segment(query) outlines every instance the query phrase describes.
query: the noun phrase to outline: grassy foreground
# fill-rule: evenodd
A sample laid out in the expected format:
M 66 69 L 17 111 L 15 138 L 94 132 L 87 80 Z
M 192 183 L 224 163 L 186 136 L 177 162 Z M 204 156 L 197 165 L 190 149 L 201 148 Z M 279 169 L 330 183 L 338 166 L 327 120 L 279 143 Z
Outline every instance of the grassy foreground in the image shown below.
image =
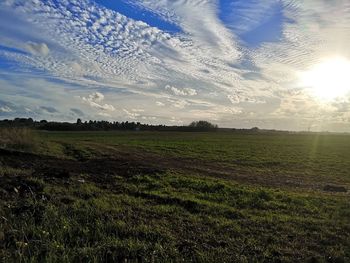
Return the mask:
M 350 183 L 350 137 L 341 135 L 250 135 L 226 133 L 92 133 L 41 133 L 37 135 L 38 144 L 32 151 L 0 150 L 0 261 L 7 262 L 350 262 L 350 203 L 348 191 Z

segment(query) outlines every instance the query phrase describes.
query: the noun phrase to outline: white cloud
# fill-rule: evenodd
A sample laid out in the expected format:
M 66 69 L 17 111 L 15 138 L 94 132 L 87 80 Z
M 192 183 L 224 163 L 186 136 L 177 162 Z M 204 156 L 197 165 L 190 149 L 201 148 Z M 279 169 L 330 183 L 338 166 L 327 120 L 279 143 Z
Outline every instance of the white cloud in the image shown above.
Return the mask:
M 48 47 L 45 43 L 37 43 L 29 42 L 25 44 L 25 49 L 33 55 L 47 56 L 48 55 L 50 51 Z
M 138 113 L 143 112 L 145 112 L 145 110 L 143 109 L 133 109 L 130 111 Z
M 240 103 L 240 97 L 236 94 L 232 95 L 227 95 L 227 97 L 230 101 L 232 104 L 236 104 Z
M 109 113 L 105 112 L 101 112 L 97 114 L 100 116 L 105 117 L 111 117 L 111 115 Z
M 141 117 L 141 114 L 140 114 L 136 112 L 128 111 L 127 109 L 123 109 L 123 112 L 126 114 L 127 118 L 135 120 L 136 119 L 139 117 Z
M 173 117 L 170 118 L 170 122 L 174 124 L 178 124 L 177 125 L 185 123 L 180 119 L 178 118 L 173 116 Z
M 6 106 L 2 106 L 1 108 L 0 106 L 0 111 L 3 112 L 8 113 L 13 111 L 10 107 Z
M 98 92 L 94 92 L 87 97 L 81 97 L 82 101 L 86 103 L 92 107 L 95 108 L 105 111 L 115 111 L 115 107 L 113 105 L 107 104 L 102 104 L 101 101 L 102 103 L 104 99 L 104 95 L 102 93 Z
M 223 112 L 228 113 L 233 115 L 237 115 L 242 113 L 242 108 L 236 107 L 225 107 L 227 108 L 223 108 Z
M 197 95 L 197 91 L 195 89 L 189 88 L 184 88 L 182 89 L 178 88 L 168 85 L 164 88 L 167 90 L 170 90 L 174 95 L 181 96 L 193 96 Z
M 104 95 L 102 93 L 98 92 L 93 92 L 95 93 L 90 94 L 87 99 L 85 98 L 83 98 L 83 100 L 88 101 L 98 102 L 102 102 L 104 99 Z
M 173 107 L 181 109 L 183 109 L 187 106 L 191 104 L 187 101 L 182 99 L 168 99 L 169 100 L 167 101 L 171 103 Z
M 160 107 L 164 107 L 166 105 L 162 102 L 158 101 L 157 100 L 156 105 Z

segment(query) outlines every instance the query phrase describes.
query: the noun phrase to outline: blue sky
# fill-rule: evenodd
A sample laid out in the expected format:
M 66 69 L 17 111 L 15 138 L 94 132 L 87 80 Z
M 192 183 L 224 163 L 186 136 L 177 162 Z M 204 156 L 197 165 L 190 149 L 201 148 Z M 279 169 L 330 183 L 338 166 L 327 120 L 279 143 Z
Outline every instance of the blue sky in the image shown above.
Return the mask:
M 40 119 L 73 121 L 77 118 L 90 119 L 123 120 L 182 125 L 195 120 L 204 119 L 218 124 L 223 127 L 259 127 L 277 129 L 304 130 L 310 127 L 315 130 L 350 131 L 350 98 L 348 92 L 342 92 L 328 100 L 315 95 L 311 87 L 313 83 L 302 86 L 301 76 L 326 59 L 337 56 L 347 60 L 350 56 L 348 48 L 350 37 L 350 2 L 342 0 L 311 0 L 307 1 L 285 0 L 156 0 L 2 0 L 0 4 L 0 119 L 22 116 Z
M 136 20 L 142 21 L 146 23 L 150 26 L 159 28 L 161 30 L 174 33 L 175 32 L 181 32 L 181 28 L 174 23 L 166 20 L 157 14 L 151 11 L 146 9 L 140 8 L 131 4 L 127 2 L 122 1 L 100 0 L 96 0 L 95 2 L 100 5 L 107 8 L 115 11 L 129 18 Z

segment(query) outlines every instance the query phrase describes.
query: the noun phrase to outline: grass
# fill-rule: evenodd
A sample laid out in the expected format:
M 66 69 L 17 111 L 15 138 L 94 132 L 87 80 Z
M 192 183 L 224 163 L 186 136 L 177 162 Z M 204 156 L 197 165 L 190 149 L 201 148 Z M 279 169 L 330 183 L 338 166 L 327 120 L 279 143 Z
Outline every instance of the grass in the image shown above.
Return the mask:
M 50 154 L 58 167 L 44 172 L 37 171 L 45 163 L 51 166 L 50 160 L 32 159 L 33 167 L 26 169 L 11 166 L 11 156 L 0 156 L 4 168 L 0 174 L 0 261 L 7 262 L 350 262 L 350 205 L 348 193 L 337 193 L 291 187 L 279 187 L 239 182 L 209 174 L 199 174 L 190 170 L 167 167 L 160 169 L 148 169 L 145 163 L 151 167 L 155 160 L 141 150 L 152 152 L 153 156 L 168 154 L 169 159 L 180 157 L 194 161 L 231 165 L 233 161 L 245 156 L 251 163 L 233 163 L 236 168 L 256 170 L 262 174 L 273 171 L 276 165 L 280 172 L 296 173 L 306 166 L 312 167 L 301 175 L 306 180 L 319 169 L 327 179 L 338 178 L 335 182 L 348 182 L 348 174 L 340 168 L 342 160 L 334 157 L 347 153 L 347 137 L 340 136 L 317 138 L 318 144 L 311 152 L 326 162 L 324 167 L 321 163 L 311 164 L 304 160 L 297 168 L 289 165 L 300 162 L 316 139 L 307 135 L 258 135 L 226 134 L 211 133 L 206 134 L 178 133 L 44 133 L 40 135 L 41 145 L 36 151 L 45 159 Z M 71 170 L 67 176 L 61 177 L 55 171 L 64 164 Z M 103 164 L 95 169 L 84 169 L 94 160 Z M 144 158 L 142 163 L 139 159 L 128 159 L 128 154 L 134 155 L 135 151 Z M 28 156 L 19 157 L 16 162 L 21 164 L 21 157 L 26 162 Z M 109 162 L 110 158 L 118 158 L 119 154 L 124 158 Z M 222 154 L 220 159 L 214 155 L 220 150 Z M 269 162 L 276 156 L 275 166 Z M 326 174 L 330 169 L 332 163 L 334 172 Z M 264 165 L 252 165 L 253 160 Z M 78 169 L 74 166 L 78 164 L 83 166 Z M 42 145 L 53 146 L 45 149 Z M 169 146 L 175 150 L 168 152 Z M 272 156 L 263 154 L 269 151 Z
M 32 130 L 27 128 L 20 128 L 16 127 L 10 128 L 5 128 L 1 127 L 0 130 L 0 147 L 4 148 L 8 148 L 18 150 L 31 151 L 35 149 L 37 141 L 36 133 Z
M 288 134 L 241 134 L 225 132 L 209 133 L 148 132 L 68 132 L 64 133 L 43 133 L 45 140 L 50 142 L 69 143 L 78 148 L 96 152 L 91 143 L 99 143 L 98 152 L 101 145 L 132 148 L 140 152 L 152 152 L 167 156 L 196 159 L 223 164 L 244 172 L 284 174 L 312 176 L 350 182 L 350 157 L 350 144 L 349 135 Z

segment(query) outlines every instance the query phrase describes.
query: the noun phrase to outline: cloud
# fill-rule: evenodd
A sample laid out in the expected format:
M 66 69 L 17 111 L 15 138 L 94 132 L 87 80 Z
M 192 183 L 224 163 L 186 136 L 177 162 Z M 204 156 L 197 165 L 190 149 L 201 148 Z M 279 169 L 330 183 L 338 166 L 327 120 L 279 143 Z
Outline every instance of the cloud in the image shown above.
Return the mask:
M 0 73 L 1 97 L 14 103 L 6 105 L 12 110 L 5 115 L 27 114 L 29 108 L 36 117 L 54 115 L 36 106 L 48 104 L 58 110 L 53 118 L 73 118 L 75 109 L 80 110 L 88 118 L 122 118 L 126 116 L 148 120 L 152 118 L 169 123 L 173 115 L 184 121 L 202 117 L 218 120 L 219 126 L 251 125 L 264 123 L 270 127 L 283 127 L 291 118 L 308 119 L 311 115 L 297 109 L 314 110 L 321 108 L 324 116 L 342 121 L 347 120 L 348 109 L 340 101 L 334 101 L 332 106 L 326 106 L 308 96 L 302 97 L 309 102 L 304 106 L 290 91 L 297 89 L 297 74 L 323 58 L 336 53 L 350 59 L 350 54 L 346 45 L 350 42 L 350 3 L 342 0 L 328 1 L 311 0 L 307 1 L 281 0 L 244 1 L 174 0 L 137 0 L 129 2 L 153 13 L 180 28 L 179 32 L 166 32 L 140 21 L 126 17 L 117 11 L 105 8 L 90 0 L 64 1 L 7 0 L 0 3 L 0 60 L 1 64 Z M 282 13 L 280 38 L 274 42 L 264 42 L 254 48 L 245 45 L 241 35 L 256 29 L 272 17 L 277 8 Z M 129 110 L 143 108 L 142 113 Z M 115 109 L 114 104 L 128 112 Z M 77 106 L 77 98 L 83 104 Z
M 109 113 L 105 112 L 102 112 L 98 113 L 98 116 L 107 117 L 111 117 L 111 115 Z
M 29 42 L 25 44 L 25 49 L 33 55 L 47 56 L 48 55 L 50 51 L 48 47 L 45 43 L 37 43 Z
M 47 106 L 41 106 L 40 109 L 48 113 L 58 113 L 58 110 L 53 107 Z
M 94 92 L 87 97 L 81 97 L 82 101 L 94 108 L 105 111 L 114 111 L 116 110 L 114 106 L 109 104 L 102 104 L 101 101 L 102 103 L 104 99 L 104 95 L 102 93 L 98 92 Z
M 233 95 L 227 95 L 227 97 L 232 104 L 237 104 L 241 102 L 239 101 L 241 101 L 239 96 L 235 94 Z
M 179 125 L 185 123 L 180 119 L 178 118 L 173 116 L 173 117 L 170 118 L 170 122 L 174 124 Z
M 183 109 L 187 106 L 191 104 L 186 100 L 182 99 L 168 99 L 169 100 L 167 101 L 171 103 L 173 107 L 181 109 Z
M 84 116 L 85 115 L 84 112 L 83 113 L 80 109 L 72 108 L 69 110 L 75 115 L 80 116 Z
M 127 118 L 135 120 L 136 119 L 142 116 L 141 115 L 140 113 L 128 111 L 127 109 L 123 109 L 123 112 L 126 114 Z
M 140 113 L 141 112 L 145 112 L 145 110 L 143 109 L 133 109 L 130 111 L 135 112 L 139 112 Z
M 0 106 L 0 111 L 3 112 L 8 113 L 13 111 L 10 107 L 6 106 L 2 106 L 1 108 Z
M 93 92 L 95 93 L 90 94 L 87 99 L 85 98 L 83 98 L 83 100 L 95 102 L 102 102 L 104 99 L 104 95 L 102 93 L 98 92 Z
M 181 35 L 172 35 L 139 21 L 132 20 L 114 11 L 97 6 L 86 0 L 78 0 L 74 6 L 74 11 L 70 4 L 64 1 L 55 3 L 51 1 L 39 2 L 17 2 L 11 6 L 15 16 L 27 17 L 28 23 L 32 28 L 39 28 L 46 37 L 56 45 L 55 52 L 50 52 L 51 56 L 45 59 L 41 57 L 30 58 L 22 54 L 4 53 L 7 58 L 45 70 L 60 77 L 73 79 L 78 77 L 87 84 L 92 83 L 97 80 L 101 84 L 109 83 L 113 85 L 125 86 L 139 93 L 143 85 L 156 87 L 160 82 L 174 78 L 192 82 L 203 79 L 209 83 L 224 76 L 220 70 L 229 71 L 229 67 L 225 65 L 226 61 L 234 61 L 230 56 L 236 57 L 238 50 L 232 36 L 215 16 L 217 6 L 204 3 L 180 5 L 178 2 L 175 6 L 181 16 L 186 33 Z M 207 10 L 210 17 L 206 23 L 208 28 L 193 28 L 189 9 L 196 10 L 196 6 L 200 6 L 203 11 Z M 43 49 L 32 44 L 28 46 L 32 52 L 37 54 Z M 196 11 L 196 22 L 200 19 L 201 12 Z M 166 3 L 168 8 L 175 4 L 170 1 Z M 60 31 L 60 38 L 56 37 L 56 31 Z M 193 32 L 193 39 L 187 37 Z M 218 73 L 209 75 L 209 71 Z M 79 58 L 79 62 L 71 61 Z M 55 16 L 55 20 L 48 19 Z M 228 77 L 232 77 L 232 71 Z
M 30 113 L 30 109 L 29 109 L 25 107 L 19 103 L 12 103 L 6 96 L 2 95 L 2 97 L 6 100 L 0 100 L 0 117 L 4 117 L 8 118 L 22 116 L 28 116 L 28 113 Z
M 185 88 L 181 89 L 171 86 L 167 85 L 165 88 L 166 90 L 170 90 L 174 95 L 181 96 L 193 96 L 197 95 L 197 91 L 195 89 L 189 88 Z

